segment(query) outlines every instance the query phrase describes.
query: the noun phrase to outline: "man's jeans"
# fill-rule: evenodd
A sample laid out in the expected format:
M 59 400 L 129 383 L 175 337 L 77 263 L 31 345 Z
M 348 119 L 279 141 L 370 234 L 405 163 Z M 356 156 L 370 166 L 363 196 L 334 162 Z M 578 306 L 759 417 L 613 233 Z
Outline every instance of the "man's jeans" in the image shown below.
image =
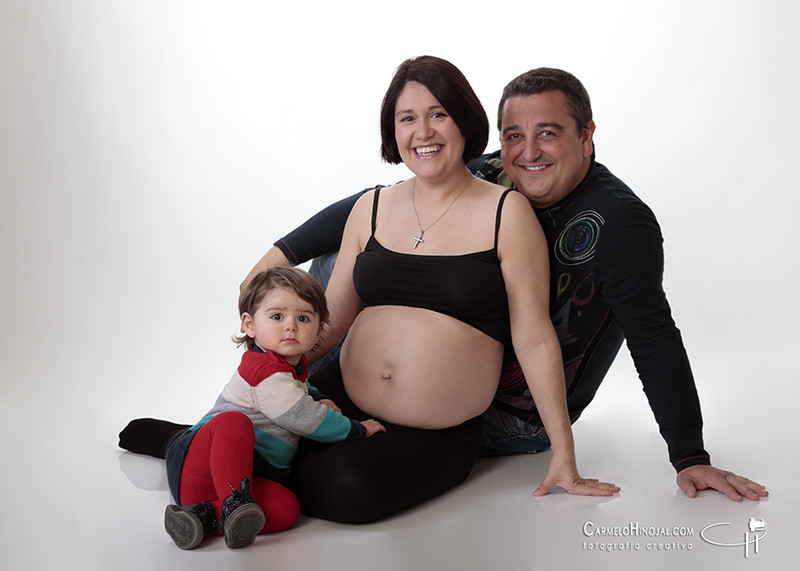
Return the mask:
M 309 274 L 317 280 L 324 290 L 326 289 L 332 273 L 335 262 L 338 256 L 338 251 L 330 254 L 324 255 L 313 259 L 309 268 Z M 312 374 L 326 365 L 330 362 L 338 358 L 342 343 L 340 342 L 337 346 L 321 359 L 310 366 L 310 374 Z
M 481 456 L 499 456 L 536 453 L 550 449 L 550 443 L 548 435 L 543 427 L 526 423 L 515 416 L 493 405 L 481 415 L 482 429 L 482 441 Z

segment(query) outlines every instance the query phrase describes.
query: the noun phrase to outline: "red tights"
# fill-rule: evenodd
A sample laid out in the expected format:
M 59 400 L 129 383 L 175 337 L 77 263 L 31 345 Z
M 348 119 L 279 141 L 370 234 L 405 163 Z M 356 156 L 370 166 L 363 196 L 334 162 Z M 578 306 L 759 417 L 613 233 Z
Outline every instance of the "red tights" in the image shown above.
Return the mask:
M 241 480 L 246 477 L 251 480 L 250 490 L 255 501 L 264 511 L 266 522 L 260 534 L 285 530 L 292 526 L 299 516 L 299 505 L 296 496 L 286 487 L 269 479 L 253 478 L 253 453 L 255 442 L 255 434 L 252 422 L 245 414 L 230 411 L 218 414 L 201 427 L 192 441 L 185 458 L 181 473 L 180 492 L 182 505 L 189 505 L 211 500 L 219 516 L 221 504 L 231 493 L 230 482 L 238 491 Z

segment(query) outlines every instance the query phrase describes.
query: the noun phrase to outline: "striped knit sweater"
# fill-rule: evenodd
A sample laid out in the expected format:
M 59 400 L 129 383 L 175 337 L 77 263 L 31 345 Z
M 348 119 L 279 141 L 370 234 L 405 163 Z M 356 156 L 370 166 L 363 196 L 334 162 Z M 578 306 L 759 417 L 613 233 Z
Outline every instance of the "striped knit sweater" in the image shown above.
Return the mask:
M 305 355 L 296 369 L 282 357 L 270 351 L 263 352 L 259 347 L 244 353 L 239 367 L 218 398 L 214 406 L 192 430 L 196 430 L 216 414 L 227 411 L 238 411 L 247 415 L 253 422 L 256 436 L 255 452 L 274 466 L 281 469 L 288 468 L 294 456 L 301 436 L 324 442 L 333 442 L 350 439 L 361 439 L 367 434 L 363 424 L 352 420 L 316 401 L 313 396 L 325 398 L 306 383 L 308 365 Z

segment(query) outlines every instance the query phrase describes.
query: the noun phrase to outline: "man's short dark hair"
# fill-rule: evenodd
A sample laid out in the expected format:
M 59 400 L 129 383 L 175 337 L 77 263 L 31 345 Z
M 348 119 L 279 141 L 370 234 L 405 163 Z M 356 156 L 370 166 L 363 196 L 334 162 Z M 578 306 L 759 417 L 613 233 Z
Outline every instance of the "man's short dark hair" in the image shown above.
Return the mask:
M 502 117 L 505 104 L 508 99 L 517 96 L 525 96 L 554 91 L 561 91 L 566 96 L 570 109 L 570 114 L 576 122 L 579 131 L 587 127 L 592 119 L 592 110 L 589 96 L 583 85 L 574 75 L 560 69 L 541 67 L 522 74 L 507 84 L 503 91 L 499 105 L 497 122 L 498 130 L 502 132 Z

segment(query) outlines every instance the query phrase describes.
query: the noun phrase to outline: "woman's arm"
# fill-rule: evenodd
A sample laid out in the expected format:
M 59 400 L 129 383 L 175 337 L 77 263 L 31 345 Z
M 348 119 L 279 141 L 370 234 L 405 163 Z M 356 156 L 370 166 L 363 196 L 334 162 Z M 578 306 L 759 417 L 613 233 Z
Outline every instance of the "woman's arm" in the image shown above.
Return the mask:
M 584 495 L 610 495 L 620 489 L 613 485 L 580 478 L 576 464 L 572 431 L 567 409 L 563 367 L 559 343 L 549 315 L 549 272 L 548 249 L 543 232 L 527 199 L 517 192 L 508 195 L 503 208 L 498 249 L 508 297 L 513 345 L 533 397 L 550 439 L 553 455 L 545 481 L 535 490 L 535 495 L 545 495 L 553 486 L 560 486 L 570 493 Z
M 370 226 L 373 192 L 368 192 L 357 201 L 352 210 L 345 227 L 338 256 L 329 282 L 326 289 L 326 299 L 330 314 L 330 324 L 325 327 L 320 343 L 308 355 L 309 361 L 314 362 L 336 347 L 349 329 L 359 312 L 362 304 L 353 284 L 353 270 L 357 255 L 362 252 L 370 233 Z

